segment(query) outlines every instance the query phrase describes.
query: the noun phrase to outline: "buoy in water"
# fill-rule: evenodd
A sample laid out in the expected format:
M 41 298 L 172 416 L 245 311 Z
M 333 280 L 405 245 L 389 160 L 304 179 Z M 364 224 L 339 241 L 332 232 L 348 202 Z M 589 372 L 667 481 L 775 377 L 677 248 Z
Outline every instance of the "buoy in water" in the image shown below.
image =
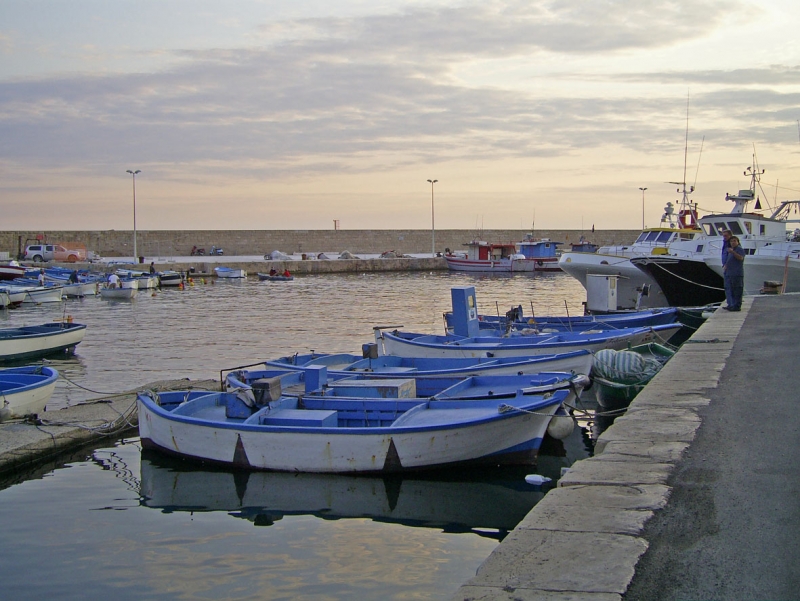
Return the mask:
M 530 474 L 525 476 L 525 481 L 530 484 L 535 485 L 541 485 L 551 481 L 551 478 L 547 477 L 537 474 Z
M 562 440 L 568 437 L 574 431 L 574 420 L 571 415 L 553 415 L 547 429 L 547 434 L 555 439 Z

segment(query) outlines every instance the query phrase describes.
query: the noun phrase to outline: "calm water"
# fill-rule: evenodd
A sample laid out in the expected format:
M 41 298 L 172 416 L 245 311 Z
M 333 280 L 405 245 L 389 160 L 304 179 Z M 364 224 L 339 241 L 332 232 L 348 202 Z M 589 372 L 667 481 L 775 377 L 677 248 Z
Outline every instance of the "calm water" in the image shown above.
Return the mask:
M 445 599 L 470 577 L 498 543 L 545 493 L 523 483 L 531 468 L 481 472 L 457 472 L 398 478 L 362 478 L 211 471 L 142 454 L 135 436 L 0 484 L 0 542 L 4 598 L 94 598 L 145 599 L 172 598 L 203 599 Z M 74 358 L 53 362 L 63 375 L 49 408 L 137 388 L 161 379 L 218 377 L 220 370 L 285 354 L 311 350 L 360 352 L 361 344 L 372 340 L 372 325 L 401 325 L 410 331 L 443 332 L 442 312 L 449 310 L 451 286 L 475 285 L 481 313 L 497 313 L 517 304 L 542 315 L 582 314 L 583 288 L 566 274 L 483 277 L 436 272 L 427 274 L 372 274 L 345 276 L 300 277 L 288 283 L 222 281 L 138 296 L 134 301 L 113 302 L 95 298 L 9 311 L 0 317 L 4 326 L 42 323 L 68 314 L 89 329 Z M 578 428 L 564 446 L 541 458 L 537 472 L 557 478 L 561 467 L 587 455 L 587 430 Z

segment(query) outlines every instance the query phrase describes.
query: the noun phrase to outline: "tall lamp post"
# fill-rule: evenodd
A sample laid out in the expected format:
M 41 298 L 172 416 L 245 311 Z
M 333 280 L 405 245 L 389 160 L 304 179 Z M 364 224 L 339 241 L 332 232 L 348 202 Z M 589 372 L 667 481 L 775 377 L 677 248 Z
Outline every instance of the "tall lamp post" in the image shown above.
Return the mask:
M 138 170 L 127 170 L 127 174 L 128 173 L 132 175 L 133 187 L 133 253 L 134 257 L 133 262 L 138 263 L 137 241 L 136 220 L 136 194 L 135 187 L 136 175 L 142 171 Z
M 432 225 L 432 256 L 435 257 L 436 256 L 435 247 L 435 224 L 434 201 L 434 184 L 439 181 L 436 179 L 429 179 L 427 180 L 431 185 L 431 203 Z
M 642 228 L 644 231 L 645 225 L 645 209 L 644 196 L 644 192 L 649 188 L 645 187 L 639 187 L 639 190 L 642 191 Z

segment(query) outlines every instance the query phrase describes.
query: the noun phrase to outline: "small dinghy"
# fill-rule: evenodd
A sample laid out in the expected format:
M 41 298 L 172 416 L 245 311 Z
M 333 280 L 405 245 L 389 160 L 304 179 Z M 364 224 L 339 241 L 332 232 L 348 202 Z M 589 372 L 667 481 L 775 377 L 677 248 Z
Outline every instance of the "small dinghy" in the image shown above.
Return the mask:
M 41 365 L 9 368 L 0 370 L 0 421 L 9 418 L 14 418 L 40 413 L 45 407 L 53 392 L 59 373 L 54 369 Z
M 291 281 L 295 279 L 293 275 L 286 276 L 281 274 L 273 275 L 261 273 L 257 273 L 260 281 L 278 281 L 276 282 L 285 281 Z

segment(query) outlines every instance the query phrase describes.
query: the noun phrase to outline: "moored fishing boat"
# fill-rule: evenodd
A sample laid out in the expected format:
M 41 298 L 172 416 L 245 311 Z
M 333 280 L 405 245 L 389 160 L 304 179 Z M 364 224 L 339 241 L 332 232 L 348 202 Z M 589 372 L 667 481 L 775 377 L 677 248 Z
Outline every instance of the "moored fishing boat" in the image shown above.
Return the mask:
M 171 270 L 167 270 L 159 273 L 159 285 L 162 287 L 179 287 L 183 285 L 184 279 L 183 273 Z
M 214 267 L 214 272 L 218 278 L 224 278 L 235 279 L 246 278 L 247 275 L 245 269 L 236 269 L 225 266 Z
M 410 357 L 521 357 L 583 349 L 595 352 L 608 348 L 619 349 L 648 342 L 666 342 L 681 329 L 681 324 L 667 324 L 658 326 L 595 331 L 545 333 L 536 335 L 489 336 L 485 335 L 472 336 L 446 335 L 442 336 L 408 332 L 398 330 L 386 331 L 381 327 L 374 328 L 376 341 L 383 354 Z
M 480 330 L 492 330 L 507 331 L 512 329 L 516 330 L 561 331 L 576 331 L 588 329 L 617 329 L 627 327 L 642 327 L 672 323 L 676 321 L 678 314 L 678 309 L 674 307 L 666 307 L 636 311 L 621 311 L 613 313 L 584 315 L 578 316 L 524 316 L 521 304 L 507 312 L 504 316 L 483 314 L 478 315 Z M 452 332 L 453 324 L 453 312 L 448 312 L 443 315 L 448 333 Z
M 722 232 L 728 230 L 738 238 L 745 253 L 745 277 L 750 285 L 744 289 L 746 294 L 758 294 L 765 280 L 771 280 L 771 275 L 784 274 L 780 269 L 781 259 L 786 264 L 785 256 L 780 258 L 780 250 L 770 259 L 774 249 L 781 249 L 787 238 L 786 224 L 791 210 L 800 206 L 800 200 L 784 201 L 767 216 L 746 210 L 750 202 L 755 202 L 756 209 L 760 208 L 760 200 L 756 193 L 763 171 L 755 163 L 744 172 L 750 176 L 750 187 L 735 194 L 726 194 L 725 200 L 735 203 L 731 212 L 704 216 L 698 222 L 704 234 L 689 242 L 678 241 L 670 244 L 666 255 L 631 259 L 634 265 L 657 281 L 670 306 L 698 306 L 725 301 L 724 283 L 722 275 L 721 255 L 723 240 Z M 756 255 L 767 259 L 755 259 L 751 264 L 748 257 Z
M 558 272 L 562 271 L 559 264 L 558 246 L 563 243 L 552 241 L 548 238 L 537 239 L 531 234 L 527 234 L 524 240 L 520 241 L 516 246 L 518 254 L 522 255 L 526 260 L 532 262 L 534 271 L 554 271 Z
M 130 286 L 118 288 L 102 287 L 98 290 L 100 295 L 103 299 L 112 300 L 130 300 L 136 297 L 138 290 L 137 286 L 128 285 Z M 136 284 L 135 280 L 133 283 Z
M 588 292 L 590 275 L 617 276 L 617 301 L 619 309 L 630 309 L 664 307 L 669 305 L 655 278 L 639 270 L 630 260 L 635 257 L 665 255 L 670 244 L 680 240 L 690 241 L 702 233 L 697 226 L 697 209 L 688 196 L 694 188 L 688 188 L 683 184 L 683 195 L 677 215 L 672 202 L 668 202 L 658 227 L 644 228 L 633 243 L 625 245 L 609 245 L 600 247 L 595 253 L 573 252 L 564 253 L 560 256 L 559 265 L 561 269 L 579 281 Z
M 4 263 L 0 264 L 0 280 L 11 280 L 25 276 L 26 268 L 21 266 L 15 261 L 9 261 Z
M 444 256 L 448 269 L 455 271 L 504 273 L 527 272 L 534 272 L 535 263 L 526 259 L 523 255 L 519 254 L 515 243 L 511 242 L 505 243 L 490 243 L 476 239 L 464 244 L 468 247 L 466 252 L 452 252 L 447 248 Z
M 42 357 L 61 352 L 71 353 L 84 337 L 86 325 L 72 323 L 53 322 L 40 325 L 0 329 L 0 362 L 5 362 Z
M 637 328 L 601 329 L 588 329 L 580 331 L 560 331 L 530 335 L 512 330 L 501 335 L 493 330 L 481 331 L 474 286 L 451 288 L 453 334 L 441 336 L 401 331 L 393 326 L 376 326 L 373 330 L 380 354 L 408 357 L 522 357 L 584 349 L 594 352 L 607 348 L 620 349 L 630 345 L 666 341 L 681 329 L 681 325 L 674 323 Z
M 138 394 L 137 401 L 142 446 L 202 461 L 250 469 L 285 471 L 342 473 L 397 472 L 471 463 L 524 464 L 534 461 L 552 416 L 570 393 L 564 389 L 543 395 L 527 394 L 521 389 L 500 396 L 461 400 L 458 392 L 469 386 L 468 379 L 428 399 L 401 396 L 414 380 L 395 381 L 396 398 L 387 398 L 390 380 L 362 381 L 358 384 L 312 388 L 316 384 L 325 384 L 315 378 L 302 396 L 285 396 L 280 389 L 285 380 L 299 379 L 302 372 L 288 372 L 284 377 L 272 379 L 267 394 L 254 401 L 253 390 L 212 393 L 197 391 Z
M 58 372 L 52 368 L 40 365 L 0 369 L 0 422 L 5 418 L 12 418 L 39 413 L 44 409 L 53 392 L 58 376 Z
M 620 351 L 609 349 L 596 352 L 592 373 L 593 382 L 596 387 L 596 397 L 599 405 L 606 409 L 614 409 L 626 407 L 676 352 L 671 348 L 655 342 L 631 347 Z
M 589 374 L 592 363 L 592 354 L 586 350 L 577 350 L 571 352 L 555 354 L 546 354 L 534 357 L 476 358 L 434 358 L 383 356 L 370 356 L 366 357 L 350 354 L 295 354 L 264 362 L 267 367 L 298 370 L 311 366 L 325 366 L 330 376 L 338 375 L 344 376 L 367 372 L 372 378 L 390 378 L 405 374 L 416 377 L 487 375 L 510 375 L 535 374 L 543 371 L 552 372 L 573 372 L 577 374 Z

